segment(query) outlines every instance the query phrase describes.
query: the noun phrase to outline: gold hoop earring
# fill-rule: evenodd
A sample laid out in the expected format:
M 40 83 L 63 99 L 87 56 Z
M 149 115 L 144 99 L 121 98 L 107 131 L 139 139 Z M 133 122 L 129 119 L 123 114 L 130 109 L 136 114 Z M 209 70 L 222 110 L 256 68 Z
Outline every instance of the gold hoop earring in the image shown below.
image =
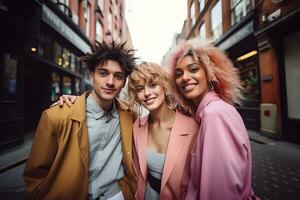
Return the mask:
M 165 93 L 166 103 L 168 108 L 171 110 L 175 108 L 174 103 L 172 97 L 169 93 Z
M 212 81 L 209 81 L 208 84 L 208 88 L 209 86 L 210 90 L 214 90 L 214 87 Z

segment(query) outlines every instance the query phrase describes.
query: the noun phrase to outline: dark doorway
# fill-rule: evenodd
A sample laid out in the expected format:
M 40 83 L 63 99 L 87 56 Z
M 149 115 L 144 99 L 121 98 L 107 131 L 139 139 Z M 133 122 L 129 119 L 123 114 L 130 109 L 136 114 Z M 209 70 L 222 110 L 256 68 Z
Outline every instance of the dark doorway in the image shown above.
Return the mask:
M 30 60 L 25 64 L 24 99 L 24 106 L 25 128 L 25 133 L 30 133 L 35 131 L 37 125 L 42 112 L 46 108 L 50 105 L 50 100 L 51 90 L 49 86 L 50 82 L 49 74 L 51 74 L 47 72 L 47 64 L 37 61 Z

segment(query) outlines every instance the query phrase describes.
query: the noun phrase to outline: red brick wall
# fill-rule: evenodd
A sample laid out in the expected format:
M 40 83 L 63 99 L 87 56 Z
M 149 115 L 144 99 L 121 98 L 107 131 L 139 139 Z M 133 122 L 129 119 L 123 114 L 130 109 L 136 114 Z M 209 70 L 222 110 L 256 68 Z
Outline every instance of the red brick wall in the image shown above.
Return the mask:
M 277 105 L 277 117 L 278 131 L 281 132 L 282 128 L 281 100 L 280 87 L 280 79 L 278 58 L 277 51 L 272 44 L 272 40 L 269 37 L 270 46 L 271 46 L 269 50 L 263 52 L 259 52 L 259 56 L 260 74 L 262 78 L 265 75 L 272 75 L 272 82 L 261 82 L 261 103 L 272 103 Z M 281 10 L 281 14 L 279 18 L 281 18 L 300 6 L 300 1 L 296 0 L 285 0 L 281 3 L 277 4 L 272 3 L 271 0 L 264 0 L 260 6 L 259 13 L 259 29 L 272 23 L 276 22 L 277 19 L 274 19 L 274 21 L 262 23 L 262 15 L 265 14 L 266 16 L 269 15 L 280 8 Z
M 270 50 L 262 52 L 259 53 L 260 67 L 260 73 L 261 77 L 265 76 L 266 75 L 271 75 L 272 77 L 272 81 L 268 82 L 262 82 L 261 85 L 261 101 L 264 103 L 277 103 L 277 93 L 276 89 L 279 89 L 276 85 L 276 79 L 278 72 L 278 64 L 276 60 L 277 58 L 273 49 L 270 49 Z
M 90 13 L 91 11 L 90 16 L 90 29 L 89 38 L 92 43 L 95 41 L 95 33 L 96 29 L 95 31 L 96 21 L 96 2 L 97 4 L 96 0 L 88 0 L 89 3 L 91 7 L 89 8 L 91 8 Z
M 84 15 L 84 7 L 83 3 L 84 5 L 83 1 L 79 1 L 78 17 L 79 18 L 78 22 L 79 20 L 79 25 L 80 29 L 84 32 L 85 31 L 84 28 L 85 24 Z
M 259 51 L 259 56 L 260 76 L 262 77 L 266 75 L 271 75 L 272 79 L 270 82 L 261 82 L 261 103 L 272 103 L 277 105 L 277 127 L 279 132 L 281 132 L 282 117 L 281 116 L 281 105 L 280 92 L 279 73 L 279 69 L 277 53 L 276 53 L 275 49 L 271 48 L 266 51 L 260 52 Z
M 77 1 L 72 0 L 70 1 L 69 2 L 69 7 L 77 16 L 78 14 L 78 6 L 79 2 L 76 0 Z
M 222 26 L 223 34 L 228 31 L 231 27 L 231 20 L 230 5 L 230 1 L 228 0 L 222 0 Z
M 259 10 L 259 14 L 260 18 L 259 19 L 259 23 L 260 27 L 263 27 L 264 25 L 262 21 L 262 16 L 263 14 L 268 15 L 272 13 L 280 8 L 281 10 L 281 17 L 289 13 L 293 10 L 300 7 L 300 1 L 298 0 L 283 0 L 283 2 L 281 3 L 275 4 L 270 0 L 263 0 L 261 6 Z

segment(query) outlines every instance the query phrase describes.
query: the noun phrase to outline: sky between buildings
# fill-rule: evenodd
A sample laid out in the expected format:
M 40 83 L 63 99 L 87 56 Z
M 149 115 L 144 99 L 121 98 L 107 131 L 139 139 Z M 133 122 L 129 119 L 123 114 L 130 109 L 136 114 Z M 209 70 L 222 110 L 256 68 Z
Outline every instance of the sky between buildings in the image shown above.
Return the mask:
M 187 14 L 186 13 L 186 0 L 125 0 L 126 6 L 126 17 L 128 25 L 131 35 L 134 47 L 137 51 L 137 55 L 144 61 L 149 61 L 153 62 L 160 63 L 164 54 L 167 52 L 171 45 L 173 37 L 175 33 L 180 33 L 182 29 L 183 24 Z

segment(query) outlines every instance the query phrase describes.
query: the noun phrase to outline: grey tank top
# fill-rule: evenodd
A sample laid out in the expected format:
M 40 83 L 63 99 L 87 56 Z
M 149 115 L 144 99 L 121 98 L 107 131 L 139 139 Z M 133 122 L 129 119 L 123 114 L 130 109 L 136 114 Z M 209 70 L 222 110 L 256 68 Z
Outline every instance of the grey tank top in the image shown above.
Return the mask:
M 160 179 L 162 178 L 163 166 L 164 168 L 165 155 L 154 151 L 148 148 L 147 149 L 147 168 L 149 173 L 153 176 L 158 179 Z M 149 184 L 150 183 L 147 183 L 145 195 L 145 200 L 159 200 L 159 194 L 154 190 L 153 190 Z

